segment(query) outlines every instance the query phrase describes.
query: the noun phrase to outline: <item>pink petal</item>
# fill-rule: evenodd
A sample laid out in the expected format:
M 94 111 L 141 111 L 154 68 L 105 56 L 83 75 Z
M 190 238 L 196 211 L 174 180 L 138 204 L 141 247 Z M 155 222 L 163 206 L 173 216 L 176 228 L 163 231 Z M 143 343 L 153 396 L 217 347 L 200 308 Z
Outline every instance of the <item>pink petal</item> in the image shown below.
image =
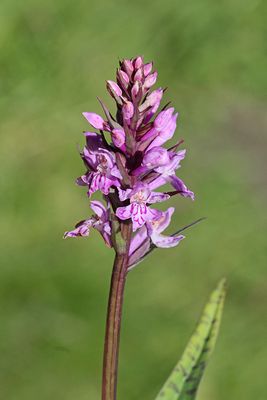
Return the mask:
M 163 90 L 160 88 L 154 91 L 149 95 L 147 97 L 143 104 L 142 103 L 139 107 L 139 111 L 142 112 L 150 107 L 154 107 L 160 103 L 163 94 Z
M 166 127 L 170 121 L 172 117 L 174 110 L 174 108 L 172 107 L 168 109 L 160 112 L 156 118 L 154 122 L 154 124 L 155 128 L 159 131 Z
M 78 237 L 83 236 L 81 237 L 88 236 L 90 232 L 90 228 L 92 225 L 92 219 L 88 219 L 90 220 L 85 220 L 78 223 L 75 228 L 74 230 L 65 232 L 63 237 L 65 238 L 70 237 Z
M 150 235 L 153 231 L 158 233 L 159 234 L 165 230 L 169 225 L 171 221 L 171 218 L 175 210 L 174 207 L 169 207 L 166 212 L 160 212 L 156 218 L 149 222 L 148 227 L 149 225 L 149 229 Z
M 155 203 L 162 202 L 169 199 L 170 197 L 170 195 L 163 193 L 155 192 L 151 192 L 151 193 L 148 199 L 147 198 L 147 202 L 151 204 Z
M 129 189 L 123 190 L 119 187 L 118 186 L 119 197 L 121 201 L 126 201 L 124 200 L 129 199 L 132 191 L 132 189 Z
M 190 197 L 193 201 L 194 199 L 194 193 L 188 189 L 184 183 L 181 179 L 174 175 L 169 178 L 170 182 L 175 189 L 180 192 L 180 195 L 184 197 Z
M 91 208 L 98 217 L 102 219 L 104 215 L 105 216 L 107 212 L 107 210 L 106 209 L 101 202 L 94 200 L 96 201 L 91 201 L 90 206 Z
M 158 247 L 163 248 L 169 248 L 177 246 L 180 242 L 181 240 L 185 238 L 183 235 L 180 235 L 176 237 L 169 236 L 165 236 L 160 234 L 153 233 L 151 236 L 151 239 L 154 244 Z
M 134 232 L 138 229 L 142 227 L 145 223 L 147 219 L 148 215 L 148 207 L 144 204 L 132 203 L 131 206 L 131 216 L 133 224 L 133 230 Z
M 132 214 L 132 206 L 131 204 L 125 207 L 118 207 L 116 211 L 116 216 L 121 219 L 124 220 L 130 219 Z
M 82 112 L 83 115 L 87 120 L 95 129 L 99 129 L 103 130 L 104 128 L 105 122 L 101 116 L 95 113 L 89 112 Z
M 130 244 L 129 255 L 132 255 L 143 243 L 148 237 L 147 230 L 145 226 L 144 226 L 139 230 L 138 230 L 134 237 L 132 239 Z

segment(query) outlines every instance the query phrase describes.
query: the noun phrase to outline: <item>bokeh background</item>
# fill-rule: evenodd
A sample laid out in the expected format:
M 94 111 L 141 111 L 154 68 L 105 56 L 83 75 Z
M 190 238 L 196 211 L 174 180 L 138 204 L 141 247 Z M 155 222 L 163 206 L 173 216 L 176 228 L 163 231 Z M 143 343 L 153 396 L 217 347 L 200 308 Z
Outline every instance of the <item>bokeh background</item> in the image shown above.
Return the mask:
M 74 184 L 74 179 L 84 171 L 76 147 L 84 142 L 82 132 L 89 127 L 81 115 L 82 110 L 100 112 L 96 95 L 111 104 L 105 91 L 105 79 L 114 79 L 118 59 L 143 54 L 148 61 L 153 59 L 159 74 L 159 85 L 168 87 L 167 97 L 180 112 L 176 138 L 184 138 L 188 154 L 179 174 L 196 194 L 195 202 L 181 198 L 172 199 L 177 211 L 172 227 L 176 229 L 202 216 L 209 218 L 186 233 L 187 239 L 176 249 L 157 251 L 129 276 L 126 293 L 120 359 L 119 400 L 153 399 L 183 350 L 210 292 L 222 276 L 227 277 L 229 290 L 218 344 L 201 386 L 199 400 L 266 399 L 267 347 L 267 281 L 266 277 L 267 255 L 266 237 L 267 163 L 266 151 L 267 143 L 266 91 L 267 87 L 267 3 L 262 0 L 183 1 L 177 0 L 134 1 L 2 0 L 0 7 L 0 69 L 1 180 L 0 357 L 0 398 L 9 400 L 100 399 L 102 352 L 107 297 L 113 255 L 93 231 L 89 239 L 62 241 L 62 233 L 90 213 L 85 191 Z

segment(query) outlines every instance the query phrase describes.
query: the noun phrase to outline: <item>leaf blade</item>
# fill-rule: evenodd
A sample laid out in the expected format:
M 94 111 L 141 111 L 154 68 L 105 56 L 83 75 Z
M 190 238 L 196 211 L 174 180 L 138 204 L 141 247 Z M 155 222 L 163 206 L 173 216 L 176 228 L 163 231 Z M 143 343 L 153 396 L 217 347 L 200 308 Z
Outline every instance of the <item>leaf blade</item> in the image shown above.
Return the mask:
M 156 400 L 194 400 L 196 396 L 197 390 L 206 366 L 215 345 L 220 325 L 226 291 L 226 282 L 224 278 L 212 293 L 208 302 L 205 307 L 198 324 L 181 358 L 156 398 Z

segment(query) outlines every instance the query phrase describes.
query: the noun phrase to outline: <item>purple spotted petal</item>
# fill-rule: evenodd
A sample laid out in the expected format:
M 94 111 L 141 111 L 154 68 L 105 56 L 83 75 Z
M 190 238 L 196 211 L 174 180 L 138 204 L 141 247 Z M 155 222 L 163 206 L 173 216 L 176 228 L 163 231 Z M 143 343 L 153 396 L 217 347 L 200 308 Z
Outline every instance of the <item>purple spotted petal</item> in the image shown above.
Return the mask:
M 150 196 L 148 197 L 147 202 L 151 204 L 165 201 L 169 199 L 171 197 L 168 194 L 156 192 L 151 192 Z
M 90 228 L 91 228 L 93 223 L 93 219 L 87 219 L 89 220 L 84 220 L 80 222 L 77 224 L 76 225 L 74 230 L 65 232 L 63 237 L 65 238 L 70 237 L 83 237 L 88 236 L 90 232 Z
M 90 206 L 93 211 L 100 219 L 107 220 L 107 212 L 108 212 L 105 206 L 99 201 L 94 200 L 96 201 L 90 201 Z
M 131 204 L 125 207 L 121 207 L 117 208 L 116 213 L 116 214 L 119 218 L 123 220 L 132 219 L 133 226 L 133 230 L 135 233 L 135 231 L 143 226 L 147 220 L 151 220 L 156 217 L 158 211 L 146 206 L 143 202 L 142 204 L 136 203 L 131 203 Z
M 116 211 L 116 215 L 122 220 L 126 220 L 131 218 L 132 212 L 131 213 L 132 207 L 132 205 L 129 205 L 125 207 L 118 207 Z

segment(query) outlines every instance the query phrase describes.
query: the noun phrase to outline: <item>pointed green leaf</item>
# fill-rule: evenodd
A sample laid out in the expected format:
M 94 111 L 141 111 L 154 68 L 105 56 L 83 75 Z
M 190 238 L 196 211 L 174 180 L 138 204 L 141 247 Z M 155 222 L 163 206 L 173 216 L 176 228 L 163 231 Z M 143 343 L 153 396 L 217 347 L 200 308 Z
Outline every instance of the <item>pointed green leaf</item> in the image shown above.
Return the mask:
M 216 339 L 218 334 L 225 296 L 225 280 L 222 279 L 215 290 L 211 295 L 209 301 L 205 307 L 199 323 L 184 352 L 181 359 L 174 369 L 169 378 L 156 398 L 156 400 L 194 400 L 196 397 L 197 390 L 205 368 L 211 354 L 215 345 Z

